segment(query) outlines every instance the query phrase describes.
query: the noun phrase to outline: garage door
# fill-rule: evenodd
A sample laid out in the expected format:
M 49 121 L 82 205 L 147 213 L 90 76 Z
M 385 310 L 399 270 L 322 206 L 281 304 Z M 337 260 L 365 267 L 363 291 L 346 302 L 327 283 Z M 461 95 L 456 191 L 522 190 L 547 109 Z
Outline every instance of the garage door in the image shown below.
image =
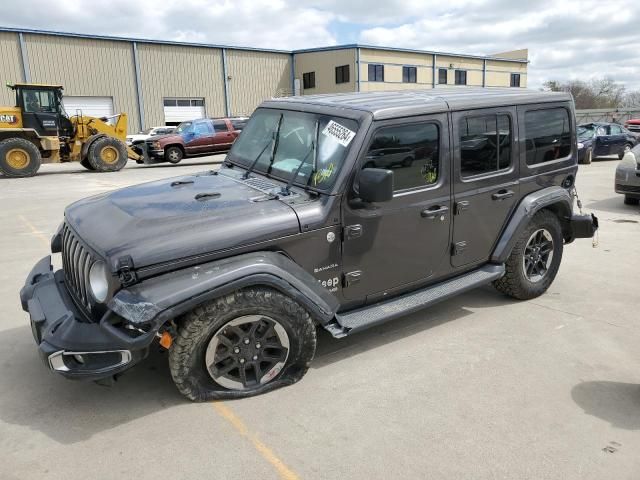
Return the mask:
M 84 96 L 63 96 L 63 102 L 64 108 L 68 115 L 76 115 L 79 109 L 83 115 L 97 117 L 104 117 L 114 115 L 113 101 L 112 97 Z
M 164 109 L 165 125 L 176 125 L 182 122 L 206 117 L 205 116 L 205 112 L 204 99 L 200 98 L 164 98 Z

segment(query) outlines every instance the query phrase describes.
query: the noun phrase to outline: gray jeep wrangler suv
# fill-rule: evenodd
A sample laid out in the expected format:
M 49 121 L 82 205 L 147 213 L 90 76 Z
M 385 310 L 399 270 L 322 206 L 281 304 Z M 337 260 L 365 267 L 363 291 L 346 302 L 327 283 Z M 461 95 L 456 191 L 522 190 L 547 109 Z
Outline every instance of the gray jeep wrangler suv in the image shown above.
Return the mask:
M 49 368 L 68 378 L 105 381 L 134 366 L 153 348 L 168 348 L 171 374 L 180 392 L 194 400 L 250 396 L 296 382 L 305 374 L 314 356 L 318 326 L 339 338 L 412 312 L 491 281 L 499 291 L 522 300 L 544 294 L 559 270 L 564 244 L 595 233 L 597 218 L 573 213 L 577 147 L 573 101 L 568 94 L 519 90 L 441 89 L 434 90 L 310 96 L 266 101 L 256 110 L 219 170 L 152 182 L 85 199 L 70 205 L 51 243 L 52 253 L 61 253 L 63 269 L 53 272 L 50 255 L 35 264 L 20 295 L 42 357 Z

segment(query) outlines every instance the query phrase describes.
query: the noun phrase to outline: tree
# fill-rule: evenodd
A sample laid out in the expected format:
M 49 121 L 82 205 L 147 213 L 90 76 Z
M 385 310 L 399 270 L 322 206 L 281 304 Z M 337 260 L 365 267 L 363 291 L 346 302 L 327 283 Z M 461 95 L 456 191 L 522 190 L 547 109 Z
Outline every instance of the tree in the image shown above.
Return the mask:
M 544 83 L 544 89 L 552 91 L 562 91 L 571 93 L 575 101 L 576 109 L 593 109 L 616 108 L 620 107 L 627 103 L 629 95 L 625 95 L 625 89 L 624 85 L 619 84 L 609 77 L 605 77 L 600 79 L 595 79 L 588 82 L 577 80 L 571 80 L 563 83 L 556 80 L 551 80 Z M 635 97 L 634 101 L 640 99 Z

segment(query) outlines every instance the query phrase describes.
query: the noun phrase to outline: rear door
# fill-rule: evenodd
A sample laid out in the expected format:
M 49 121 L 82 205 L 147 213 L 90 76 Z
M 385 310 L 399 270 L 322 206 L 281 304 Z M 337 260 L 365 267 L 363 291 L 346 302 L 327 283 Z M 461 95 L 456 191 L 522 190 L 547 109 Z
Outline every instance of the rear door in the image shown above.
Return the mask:
M 618 154 L 622 152 L 627 142 L 626 136 L 621 126 L 614 124 L 610 126 L 610 154 Z
M 363 203 L 357 197 L 345 200 L 343 211 L 344 232 L 343 241 L 344 296 L 351 300 L 373 302 L 379 299 L 450 271 L 448 263 L 451 213 L 451 196 L 449 170 L 448 125 L 446 113 L 410 119 L 401 119 L 376 123 L 367 140 L 368 146 L 360 159 L 358 169 L 370 167 L 369 154 L 393 145 L 411 150 L 412 155 L 403 162 L 386 162 L 384 158 L 378 157 L 381 165 L 388 165 L 394 174 L 394 196 L 392 200 L 373 204 Z M 353 191 L 357 188 L 357 176 Z
M 451 262 L 454 267 L 468 266 L 487 261 L 503 227 L 515 205 L 519 195 L 519 166 L 516 155 L 517 146 L 514 138 L 517 122 L 516 107 L 505 107 L 461 112 L 454 112 L 452 116 L 454 147 L 453 193 L 454 201 L 453 232 L 453 243 L 451 253 Z
M 228 150 L 231 146 L 235 140 L 235 136 L 229 128 L 229 123 L 225 120 L 212 120 L 213 126 L 215 134 L 213 139 L 213 143 L 212 147 L 216 150 Z

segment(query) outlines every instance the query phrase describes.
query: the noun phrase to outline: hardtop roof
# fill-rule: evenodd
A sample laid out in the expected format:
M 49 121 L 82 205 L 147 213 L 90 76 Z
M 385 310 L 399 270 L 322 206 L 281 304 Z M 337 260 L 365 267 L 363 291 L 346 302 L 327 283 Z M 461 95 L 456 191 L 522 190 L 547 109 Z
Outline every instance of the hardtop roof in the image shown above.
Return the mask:
M 322 94 L 290 97 L 268 100 L 261 106 L 274 108 L 301 107 L 305 105 L 323 107 L 329 107 L 368 112 L 376 119 L 382 119 L 465 109 L 487 108 L 510 105 L 553 102 L 572 101 L 572 95 L 564 92 L 545 92 L 528 89 L 502 88 L 465 88 L 444 88 L 413 90 L 366 92 L 354 92 L 338 94 Z

